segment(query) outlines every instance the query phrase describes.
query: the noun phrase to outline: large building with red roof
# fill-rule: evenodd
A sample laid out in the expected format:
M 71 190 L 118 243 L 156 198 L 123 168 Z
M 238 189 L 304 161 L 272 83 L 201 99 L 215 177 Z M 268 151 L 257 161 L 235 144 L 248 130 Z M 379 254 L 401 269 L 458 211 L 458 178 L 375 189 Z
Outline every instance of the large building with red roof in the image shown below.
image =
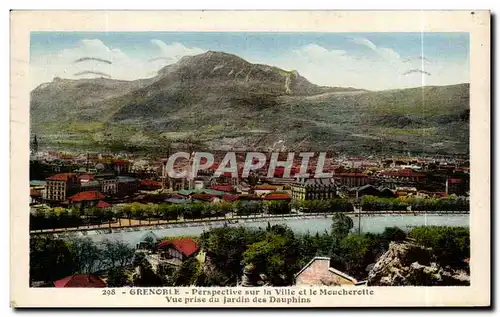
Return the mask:
M 103 194 L 98 191 L 84 191 L 71 196 L 68 199 L 71 204 L 74 204 L 87 207 L 93 206 L 97 205 L 100 201 L 104 199 L 105 197 Z
M 66 200 L 68 196 L 72 195 L 79 191 L 80 183 L 77 174 L 73 173 L 60 173 L 47 178 L 46 181 L 47 181 L 45 193 L 45 199 L 49 201 L 57 202 L 61 202 Z

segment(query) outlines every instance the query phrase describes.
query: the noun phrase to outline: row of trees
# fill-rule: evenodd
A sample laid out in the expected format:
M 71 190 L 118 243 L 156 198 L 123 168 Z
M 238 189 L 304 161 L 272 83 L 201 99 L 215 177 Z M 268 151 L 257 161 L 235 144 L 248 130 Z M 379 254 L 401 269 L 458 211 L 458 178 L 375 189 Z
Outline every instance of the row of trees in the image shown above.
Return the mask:
M 374 211 L 380 211 L 393 210 L 398 211 L 407 210 L 410 206 L 412 210 L 419 211 L 470 211 L 470 204 L 465 198 L 461 197 L 435 198 L 408 198 L 404 197 L 394 198 L 381 198 L 373 196 L 363 196 L 360 201 L 363 210 Z
M 131 203 L 118 205 L 111 208 L 100 208 L 92 207 L 83 209 L 75 208 L 68 209 L 59 207 L 54 208 L 44 207 L 35 209 L 31 214 L 30 226 L 32 230 L 51 228 L 59 228 L 78 227 L 90 224 L 111 223 L 120 218 L 129 220 L 129 226 L 133 218 L 150 224 L 155 221 L 163 220 L 194 219 L 202 219 L 216 217 L 223 217 L 230 212 L 238 216 L 248 216 L 260 214 L 290 214 L 293 209 L 306 213 L 324 213 L 352 211 L 352 206 L 346 199 L 332 199 L 330 200 L 310 200 L 291 203 L 287 201 L 246 201 L 207 203 L 199 202 L 180 204 Z
M 203 219 L 217 217 L 223 217 L 230 212 L 238 216 L 248 216 L 260 214 L 290 214 L 293 210 L 304 213 L 324 213 L 347 212 L 353 211 L 353 206 L 347 199 L 337 198 L 328 200 L 308 200 L 292 202 L 286 201 L 245 201 L 208 203 L 198 202 L 179 204 L 134 203 L 117 205 L 111 208 L 87 208 L 83 210 L 76 208 L 67 209 L 58 207 L 53 209 L 49 208 L 38 208 L 31 213 L 30 226 L 32 230 L 52 228 L 60 228 L 77 227 L 90 224 L 112 223 L 118 219 L 127 219 L 132 226 L 132 219 L 151 224 L 155 221 L 165 220 L 192 219 Z M 462 198 L 422 199 L 416 198 L 382 198 L 371 196 L 363 196 L 360 200 L 363 210 L 375 211 L 386 210 L 393 210 L 398 211 L 407 210 L 409 206 L 416 211 L 469 211 L 469 202 Z
M 82 210 L 79 208 L 68 208 L 70 209 L 59 207 L 54 208 L 46 207 L 41 207 L 33 210 L 30 214 L 30 230 L 63 228 L 76 227 L 76 228 L 91 224 L 96 224 L 109 223 L 110 226 L 112 221 L 113 222 L 117 215 L 112 209 L 105 209 L 92 207 Z

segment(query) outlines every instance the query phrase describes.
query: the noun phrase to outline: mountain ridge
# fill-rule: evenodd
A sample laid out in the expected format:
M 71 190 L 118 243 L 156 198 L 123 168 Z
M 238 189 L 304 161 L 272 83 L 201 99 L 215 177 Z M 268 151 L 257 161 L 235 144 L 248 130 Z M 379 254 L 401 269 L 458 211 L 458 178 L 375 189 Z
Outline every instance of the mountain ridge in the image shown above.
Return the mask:
M 329 87 L 314 85 L 295 71 L 287 71 L 274 66 L 251 63 L 233 54 L 209 51 L 202 54 L 182 57 L 177 63 L 162 67 L 154 78 L 124 81 L 104 78 L 71 80 L 56 78 L 53 82 L 40 85 L 32 91 L 30 104 L 32 132 L 47 135 L 62 133 L 73 135 L 85 143 L 102 145 L 111 144 L 127 146 L 131 144 L 156 146 L 177 141 L 180 145 L 188 139 L 215 149 L 240 149 L 272 148 L 278 143 L 286 149 L 305 149 L 346 150 L 381 151 L 430 149 L 440 151 L 468 152 L 468 134 L 469 84 L 442 86 L 432 86 L 380 91 L 371 91 L 349 87 Z M 62 140 L 63 144 L 71 144 L 71 140 Z

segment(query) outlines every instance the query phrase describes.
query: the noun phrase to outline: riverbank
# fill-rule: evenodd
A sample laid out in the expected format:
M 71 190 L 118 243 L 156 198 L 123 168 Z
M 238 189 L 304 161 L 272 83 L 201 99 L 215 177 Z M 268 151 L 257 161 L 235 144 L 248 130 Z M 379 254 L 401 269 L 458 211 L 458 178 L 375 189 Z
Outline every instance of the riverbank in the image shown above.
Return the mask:
M 137 220 L 132 220 L 129 225 L 129 219 L 120 219 L 115 222 L 76 228 L 61 228 L 55 229 L 33 230 L 29 234 L 51 234 L 80 233 L 85 236 L 90 230 L 96 234 L 107 234 L 125 232 L 135 232 L 139 231 L 197 227 L 209 227 L 229 225 L 242 225 L 251 223 L 281 220 L 285 221 L 330 218 L 335 213 L 291 213 L 293 214 L 271 215 L 267 214 L 244 216 L 220 217 L 201 219 L 161 220 L 153 220 L 152 223 L 143 223 Z M 421 216 L 426 215 L 439 216 L 468 215 L 470 212 L 458 211 L 424 211 L 375 211 L 371 212 L 367 211 L 360 212 L 354 212 L 344 213 L 355 219 L 360 215 L 362 219 L 366 218 L 398 216 Z M 141 221 L 146 222 L 146 220 Z
M 73 236 L 80 237 L 87 237 L 97 243 L 107 240 L 112 241 L 116 240 L 124 242 L 133 247 L 140 241 L 146 233 L 151 232 L 160 239 L 182 236 L 198 236 L 211 229 L 223 227 L 241 227 L 257 229 L 263 229 L 269 225 L 285 225 L 299 235 L 307 233 L 313 234 L 329 232 L 332 224 L 332 217 L 323 215 L 312 217 L 308 217 L 301 219 L 294 219 L 290 217 L 258 218 L 250 218 L 235 223 L 231 223 L 221 220 L 217 221 L 182 224 L 157 225 L 148 227 L 124 228 L 111 231 L 104 229 L 75 232 L 49 233 L 53 236 L 62 239 L 69 239 Z M 437 215 L 428 214 L 414 215 L 393 214 L 391 215 L 375 215 L 368 217 L 355 218 L 350 216 L 354 221 L 353 232 L 381 234 L 388 227 L 397 227 L 405 231 L 410 231 L 413 227 L 427 226 L 469 227 L 469 214 Z

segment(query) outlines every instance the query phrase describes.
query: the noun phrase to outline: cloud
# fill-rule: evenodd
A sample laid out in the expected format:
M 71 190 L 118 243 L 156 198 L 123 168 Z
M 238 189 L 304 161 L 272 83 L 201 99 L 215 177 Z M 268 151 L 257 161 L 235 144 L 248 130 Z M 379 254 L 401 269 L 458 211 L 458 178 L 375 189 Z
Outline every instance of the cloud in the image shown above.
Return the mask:
M 153 77 L 160 68 L 169 64 L 174 63 L 184 56 L 189 55 L 196 55 L 204 52 L 204 50 L 194 47 L 187 47 L 179 43 L 167 44 L 160 40 L 151 40 L 151 43 L 157 52 L 150 56 L 146 55 L 147 50 L 144 51 L 142 56 L 137 56 L 133 58 L 129 56 L 119 48 L 111 48 L 98 39 L 82 39 L 76 43 L 76 45 L 70 48 L 66 48 L 58 52 L 49 52 L 33 56 L 30 62 L 30 71 L 31 87 L 34 88 L 43 83 L 52 81 L 54 77 L 59 77 L 72 79 L 81 78 L 91 78 L 100 77 L 99 74 L 108 74 L 111 78 L 123 80 L 133 80 L 141 78 Z
M 300 56 L 313 59 L 336 58 L 346 56 L 347 52 L 344 50 L 329 50 L 319 45 L 315 44 L 308 44 L 298 49 L 293 51 L 296 54 Z
M 365 39 L 355 39 L 359 44 L 375 50 L 380 58 L 373 59 L 370 54 L 360 55 L 358 51 L 353 52 L 335 49 L 329 49 L 314 43 L 302 46 L 280 56 L 276 56 L 258 62 L 274 65 L 289 70 L 295 69 L 302 75 L 315 84 L 336 87 L 353 87 L 374 90 L 392 89 L 425 85 L 444 85 L 468 82 L 468 67 L 467 62 L 457 62 L 445 61 L 426 66 L 425 71 L 431 73 L 432 77 L 422 74 L 403 75 L 414 66 L 409 63 L 400 62 L 401 57 L 398 53 L 390 49 L 377 47 L 371 42 Z M 421 61 L 415 61 L 415 67 L 420 67 Z
M 395 61 L 399 61 L 400 60 L 400 56 L 397 52 L 392 49 L 388 48 L 379 47 L 369 40 L 365 38 L 352 38 L 351 41 L 352 42 L 356 44 L 365 46 L 369 48 L 371 50 L 375 52 L 381 57 L 387 60 Z
M 361 45 L 363 45 L 369 48 L 374 51 L 378 50 L 377 49 L 377 46 L 373 43 L 367 39 L 363 38 L 353 38 L 350 40 L 354 43 Z
M 159 48 L 160 52 L 159 56 L 155 57 L 160 57 L 171 60 L 176 62 L 177 61 L 184 56 L 189 56 L 196 55 L 206 52 L 203 49 L 194 47 L 187 47 L 180 43 L 176 43 L 168 44 L 158 39 L 154 39 L 150 41 Z
M 58 52 L 48 52 L 44 54 L 33 56 L 30 62 L 30 75 L 32 89 L 42 83 L 52 81 L 54 77 L 71 78 L 71 79 L 100 77 L 99 74 L 108 74 L 111 78 L 128 79 L 135 79 L 136 75 L 142 73 L 140 64 L 136 66 L 134 61 L 119 49 L 106 46 L 103 42 L 97 39 L 83 39 L 76 43 L 74 47 L 64 49 Z

